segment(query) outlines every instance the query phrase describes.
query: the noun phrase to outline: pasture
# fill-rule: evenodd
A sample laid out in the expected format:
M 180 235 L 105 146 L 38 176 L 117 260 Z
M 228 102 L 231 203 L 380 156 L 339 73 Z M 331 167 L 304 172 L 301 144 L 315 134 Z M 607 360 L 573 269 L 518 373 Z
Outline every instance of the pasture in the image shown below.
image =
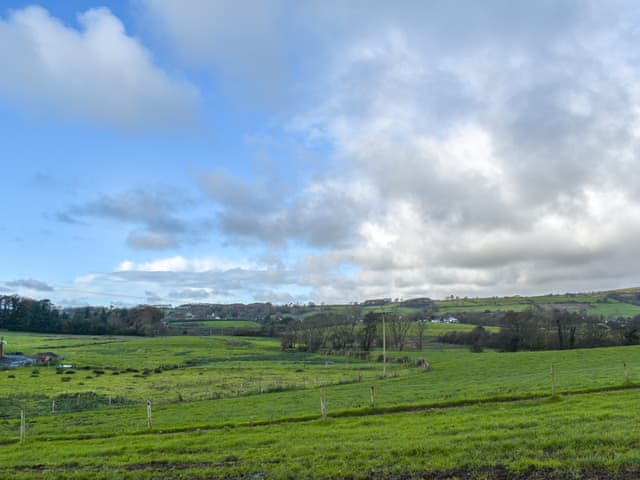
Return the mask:
M 585 350 L 503 353 L 472 353 L 467 350 L 430 343 L 424 352 L 390 352 L 386 379 L 374 351 L 370 361 L 341 356 L 281 352 L 277 340 L 261 338 L 201 337 L 80 337 L 10 333 L 8 349 L 30 354 L 48 350 L 61 354 L 72 368 L 60 372 L 54 367 L 21 367 L 0 373 L 0 448 L 2 459 L 0 474 L 4 478 L 32 478 L 36 475 L 59 478 L 421 478 L 633 478 L 638 473 L 639 453 L 640 348 L 635 346 Z M 550 365 L 555 365 L 557 398 L 550 398 Z M 20 444 L 20 409 L 26 413 L 25 442 Z M 320 389 L 326 397 L 327 419 L 320 419 Z M 431 371 L 415 366 L 414 358 L 428 358 Z M 149 428 L 145 401 L 152 400 L 152 424 Z

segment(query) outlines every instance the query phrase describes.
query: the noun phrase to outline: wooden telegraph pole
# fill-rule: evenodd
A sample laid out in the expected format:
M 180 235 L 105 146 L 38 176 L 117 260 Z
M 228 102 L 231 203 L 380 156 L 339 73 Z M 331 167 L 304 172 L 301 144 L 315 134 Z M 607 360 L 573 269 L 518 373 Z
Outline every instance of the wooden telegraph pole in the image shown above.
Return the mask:
M 382 319 L 383 341 L 383 378 L 386 378 L 386 369 L 387 371 L 386 364 L 386 339 L 385 320 L 385 316 L 383 313 Z

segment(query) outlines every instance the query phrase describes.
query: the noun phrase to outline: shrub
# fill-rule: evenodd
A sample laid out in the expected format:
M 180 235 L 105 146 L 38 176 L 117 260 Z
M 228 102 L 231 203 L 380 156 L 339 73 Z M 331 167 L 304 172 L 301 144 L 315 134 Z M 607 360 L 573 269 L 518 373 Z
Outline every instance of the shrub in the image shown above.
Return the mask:
M 429 362 L 426 359 L 422 358 L 416 358 L 414 362 L 414 363 L 416 367 L 420 367 L 427 371 L 431 370 L 431 366 Z

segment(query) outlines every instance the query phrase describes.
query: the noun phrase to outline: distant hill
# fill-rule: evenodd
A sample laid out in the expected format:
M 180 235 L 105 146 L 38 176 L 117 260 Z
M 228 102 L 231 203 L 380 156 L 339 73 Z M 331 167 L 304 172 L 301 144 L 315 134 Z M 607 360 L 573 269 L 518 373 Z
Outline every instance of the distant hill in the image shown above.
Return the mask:
M 399 299 L 383 298 L 365 300 L 359 303 L 320 305 L 312 303 L 299 305 L 295 304 L 277 305 L 269 303 L 235 304 L 185 304 L 166 311 L 165 321 L 170 322 L 225 320 L 241 320 L 261 323 L 289 317 L 294 318 L 303 318 L 321 312 L 357 316 L 361 316 L 369 312 L 396 312 L 400 314 L 409 314 L 413 313 L 426 316 L 448 314 L 452 315 L 516 311 L 521 311 L 534 306 L 549 309 L 563 309 L 571 311 L 584 311 L 590 315 L 598 315 L 604 318 L 633 317 L 640 314 L 640 286 L 610 291 L 552 294 L 533 296 L 479 297 L 452 297 L 442 300 L 435 300 L 425 297 L 409 299 Z

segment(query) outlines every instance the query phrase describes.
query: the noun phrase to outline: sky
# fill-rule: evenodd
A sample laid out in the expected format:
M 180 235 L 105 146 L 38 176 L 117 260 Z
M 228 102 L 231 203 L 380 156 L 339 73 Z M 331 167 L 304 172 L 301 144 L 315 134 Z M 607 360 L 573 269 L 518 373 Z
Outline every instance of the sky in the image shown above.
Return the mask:
M 358 0 L 194 0 L 44 1 L 37 3 L 1 0 L 0 11 L 0 295 L 16 294 L 67 306 L 252 302 L 295 303 L 345 303 L 383 297 L 397 298 L 562 293 L 640 286 L 640 5 L 635 1 L 541 0 L 535 2 L 503 0 L 398 1 Z

